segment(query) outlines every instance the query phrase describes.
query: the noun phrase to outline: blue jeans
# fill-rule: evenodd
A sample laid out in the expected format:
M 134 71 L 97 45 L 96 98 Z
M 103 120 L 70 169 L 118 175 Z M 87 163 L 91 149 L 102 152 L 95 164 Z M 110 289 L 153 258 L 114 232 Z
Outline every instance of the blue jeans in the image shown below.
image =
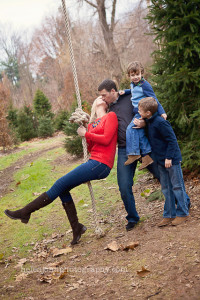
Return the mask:
M 158 164 L 158 168 L 160 175 L 160 180 L 162 191 L 165 197 L 165 201 L 163 217 L 166 218 L 175 218 L 176 216 L 181 217 L 186 216 L 189 214 L 188 209 L 188 204 L 189 198 L 187 194 L 186 193 L 185 188 L 181 166 L 180 164 L 176 165 L 172 165 L 170 168 L 166 168 L 163 166 Z
M 82 164 L 59 179 L 54 183 L 54 184 L 47 192 L 48 195 L 51 200 L 55 200 L 58 196 L 64 204 L 64 202 L 72 201 L 71 193 L 70 195 L 70 190 L 77 186 L 78 186 L 83 183 L 93 180 L 103 179 L 109 175 L 111 169 L 106 165 L 102 163 L 95 160 L 88 160 L 87 162 Z
M 124 147 L 119 147 L 118 150 L 117 174 L 119 189 L 127 214 L 126 218 L 128 222 L 132 222 L 137 223 L 139 220 L 139 216 L 136 209 L 135 205 L 135 201 L 132 189 L 133 183 L 133 177 L 134 177 L 137 164 L 137 161 L 133 162 L 133 163 L 126 166 L 124 164 L 127 159 L 126 148 Z M 158 164 L 155 162 L 153 163 L 147 167 L 150 172 L 159 180 Z
M 148 139 L 145 134 L 145 130 L 143 128 L 137 129 L 133 128 L 136 126 L 132 123 L 135 118 L 139 119 L 141 117 L 140 114 L 137 113 L 134 117 L 130 124 L 128 126 L 126 130 L 126 147 L 127 155 L 143 155 L 143 156 L 151 152 L 151 148 Z
M 148 170 L 153 174 L 155 178 L 159 180 L 160 183 L 160 176 L 158 168 L 158 164 L 156 160 L 156 158 L 153 152 L 152 151 L 150 155 L 154 162 L 148 166 L 147 167 Z M 185 191 L 187 202 L 188 208 L 190 208 L 190 199 L 186 192 L 187 191 Z M 176 204 L 177 204 L 177 200 L 175 199 Z M 185 190 L 185 185 L 184 188 Z
M 124 148 L 118 148 L 118 152 L 117 173 L 117 177 L 119 188 L 120 193 L 127 213 L 126 220 L 127 218 L 128 222 L 132 222 L 137 223 L 139 220 L 139 216 L 136 210 L 134 196 L 132 190 L 133 182 L 133 178 L 135 174 L 135 170 L 137 165 L 137 161 L 129 165 L 125 166 L 124 164 L 127 159 L 126 150 L 125 146 Z

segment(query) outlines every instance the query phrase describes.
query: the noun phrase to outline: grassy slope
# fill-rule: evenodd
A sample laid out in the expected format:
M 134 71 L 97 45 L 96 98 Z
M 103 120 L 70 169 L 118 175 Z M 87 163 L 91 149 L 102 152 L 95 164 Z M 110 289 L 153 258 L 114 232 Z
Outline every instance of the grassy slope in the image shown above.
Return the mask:
M 42 238 L 43 234 L 53 230 L 49 223 L 49 218 L 51 221 L 51 216 L 53 213 L 53 209 L 55 206 L 55 202 L 33 216 L 27 225 L 23 224 L 19 221 L 15 221 L 8 218 L 3 213 L 6 208 L 13 210 L 20 208 L 25 205 L 36 197 L 33 194 L 34 192 L 41 193 L 48 189 L 61 174 L 55 168 L 52 173 L 52 160 L 64 153 L 63 148 L 58 148 L 58 149 L 46 152 L 43 156 L 36 160 L 32 163 L 27 165 L 14 174 L 14 183 L 9 187 L 13 191 L 1 199 L 1 207 L 0 216 L 2 220 L 0 236 L 0 240 L 4 242 L 0 251 L 6 255 L 10 255 L 13 247 L 19 247 L 22 253 L 27 250 L 21 246 L 26 243 L 28 243 Z
M 10 187 L 11 192 L 1 198 L 1 203 L 0 218 L 2 219 L 0 235 L 0 239 L 3 243 L 1 250 L 4 258 L 12 254 L 14 246 L 17 248 L 19 256 L 27 256 L 32 243 L 43 239 L 45 235 L 51 236 L 52 232 L 58 232 L 62 233 L 69 229 L 69 224 L 59 199 L 56 200 L 51 204 L 33 214 L 28 224 L 24 224 L 17 220 L 12 220 L 6 217 L 4 213 L 4 209 L 19 209 L 31 201 L 36 197 L 33 193 L 42 193 L 50 188 L 53 183 L 60 177 L 75 167 L 75 164 L 67 167 L 64 165 L 54 165 L 53 161 L 66 152 L 63 148 L 56 148 L 56 149 L 46 152 L 38 159 L 26 165 L 14 174 L 14 181 Z M 118 191 L 116 171 L 116 163 L 110 174 L 106 179 L 92 182 L 96 201 L 97 211 L 100 217 L 106 216 L 113 213 L 115 209 L 115 203 L 120 200 Z M 78 213 L 80 220 L 88 226 L 89 224 L 89 229 L 86 234 L 90 234 L 93 229 L 92 223 L 93 219 L 91 199 L 87 184 L 84 184 L 72 190 L 72 196 L 76 202 Z M 18 152 L 18 158 L 28 153 L 23 151 Z M 7 163 L 11 161 L 12 154 L 6 156 Z M 34 148 L 34 144 L 32 144 L 30 151 L 36 151 L 39 147 Z M 1 157 L 0 162 L 5 161 L 5 157 Z

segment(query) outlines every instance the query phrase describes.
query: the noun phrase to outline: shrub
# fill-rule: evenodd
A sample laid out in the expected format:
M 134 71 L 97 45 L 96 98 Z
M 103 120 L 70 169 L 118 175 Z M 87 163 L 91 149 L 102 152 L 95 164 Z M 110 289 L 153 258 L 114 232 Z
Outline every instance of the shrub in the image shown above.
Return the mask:
M 54 129 L 52 121 L 49 117 L 42 116 L 44 117 L 40 117 L 39 119 L 38 132 L 38 136 L 41 137 L 45 138 L 46 137 L 52 136 L 54 132 Z
M 69 119 L 69 112 L 64 110 L 63 110 L 59 112 L 56 116 L 54 120 L 54 125 L 56 130 L 63 130 L 63 129 L 65 125 L 65 121 Z
M 65 140 L 64 145 L 65 149 L 71 154 L 73 154 L 79 157 L 83 156 L 82 139 L 82 138 L 77 135 L 77 130 L 79 126 L 79 125 L 75 123 L 71 123 L 68 121 L 70 116 L 71 116 L 71 113 L 74 112 L 77 107 L 77 105 L 75 101 L 72 105 L 71 112 L 68 113 L 68 117 L 63 128 L 64 132 L 67 136 Z M 82 104 L 82 108 L 85 112 L 90 113 L 91 109 L 91 108 L 90 104 L 86 101 L 83 101 Z
M 52 118 L 53 115 L 51 111 L 51 105 L 48 99 L 41 90 L 38 89 L 36 92 L 35 96 L 33 100 L 34 105 L 34 109 L 37 116 L 46 116 Z
M 7 118 L 9 122 L 10 127 L 17 129 L 16 128 L 18 127 L 18 123 L 17 118 L 18 110 L 14 108 L 11 106 L 8 110 Z
M 73 123 L 68 122 L 70 121 L 65 121 L 64 132 L 67 136 L 64 143 L 64 147 L 66 150 L 68 152 L 73 155 L 77 155 L 75 156 L 80 157 L 83 155 L 82 142 L 82 138 L 77 135 L 77 130 L 79 126 L 80 125 Z
M 19 111 L 17 118 L 17 125 L 18 123 L 17 133 L 21 141 L 25 141 L 35 137 L 37 136 L 37 130 L 35 117 L 30 108 L 26 106 L 24 106 L 23 110 Z

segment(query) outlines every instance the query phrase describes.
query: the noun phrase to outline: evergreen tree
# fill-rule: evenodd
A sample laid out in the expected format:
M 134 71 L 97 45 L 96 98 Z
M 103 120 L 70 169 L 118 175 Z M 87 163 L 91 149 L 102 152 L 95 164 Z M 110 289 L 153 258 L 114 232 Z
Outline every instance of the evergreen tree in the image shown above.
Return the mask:
M 78 135 L 77 134 L 77 130 L 79 126 L 79 125 L 75 123 L 71 123 L 70 124 L 69 119 L 71 115 L 73 111 L 74 112 L 77 106 L 76 102 L 74 102 L 73 104 L 72 102 L 71 110 L 68 114 L 67 118 L 64 122 L 63 130 L 67 137 L 66 138 L 64 144 L 66 151 L 73 155 L 77 155 L 75 156 L 80 157 L 83 155 L 82 138 Z M 83 101 L 82 104 L 82 109 L 86 112 L 90 114 L 91 110 L 91 106 L 90 105 L 87 101 Z
M 48 99 L 41 90 L 38 89 L 35 94 L 35 96 L 33 101 L 34 105 L 34 109 L 37 116 L 41 117 L 42 116 L 52 117 L 53 114 L 51 112 L 51 105 Z
M 39 118 L 38 132 L 38 136 L 41 137 L 45 138 L 46 137 L 52 136 L 54 132 L 54 128 L 52 122 L 53 121 L 49 118 L 45 116 Z
M 19 66 L 18 61 L 16 57 L 11 55 L 8 55 L 8 57 L 7 61 L 1 61 L 0 64 L 3 68 L 7 76 L 14 86 L 18 84 L 20 79 L 19 72 Z
M 10 127 L 17 128 L 18 126 L 17 116 L 18 112 L 17 109 L 16 109 L 11 106 L 10 106 L 7 113 L 7 118 L 9 122 Z
M 23 141 L 30 140 L 30 139 L 35 137 L 37 136 L 37 132 L 35 124 L 35 120 L 34 115 L 31 110 L 30 107 L 26 106 L 24 106 L 23 110 L 22 110 L 18 113 L 17 120 L 18 126 L 17 131 L 18 135 L 22 142 Z
M 65 110 L 60 110 L 62 111 L 59 111 L 54 120 L 54 125 L 56 130 L 63 130 L 63 129 L 65 125 L 65 121 L 69 119 L 69 112 Z
M 191 170 L 199 170 L 200 160 L 200 75 L 200 41 L 199 37 L 200 27 L 200 20 L 199 16 L 200 6 L 200 0 L 153 0 L 147 17 L 151 25 L 157 46 L 157 50 L 153 52 L 154 62 L 152 67 L 152 71 L 154 75 L 152 79 L 155 84 L 154 89 L 159 100 L 162 104 L 167 112 L 168 118 L 174 129 L 181 147 L 183 159 L 183 166 Z

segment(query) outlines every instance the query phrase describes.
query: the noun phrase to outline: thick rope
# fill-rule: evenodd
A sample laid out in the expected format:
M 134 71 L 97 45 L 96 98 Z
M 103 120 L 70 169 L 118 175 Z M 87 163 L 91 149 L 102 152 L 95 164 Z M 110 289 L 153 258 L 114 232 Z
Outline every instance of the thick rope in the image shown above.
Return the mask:
M 78 107 L 79 111 L 78 112 L 79 114 L 82 109 L 80 93 L 76 68 L 74 56 L 72 43 L 70 31 L 69 21 L 65 3 L 65 0 L 60 0 L 62 1 L 62 5 L 65 21 L 66 30 L 68 43 L 69 47 L 70 57 L 74 81 L 75 89 L 77 99 Z M 105 235 L 104 231 L 100 228 L 97 216 L 95 201 L 94 195 L 91 184 L 90 182 L 87 182 L 90 193 L 92 201 L 93 216 L 95 225 L 95 232 L 97 236 L 97 237 L 101 237 Z M 88 161 L 87 145 L 85 137 L 84 139 L 83 137 L 82 141 L 84 156 L 84 162 Z M 71 122 L 75 122 L 79 124 L 80 125 L 86 125 L 85 119 L 85 115 L 81 121 L 80 121 L 74 118 Z M 77 111 L 78 110 L 74 111 L 77 112 Z

